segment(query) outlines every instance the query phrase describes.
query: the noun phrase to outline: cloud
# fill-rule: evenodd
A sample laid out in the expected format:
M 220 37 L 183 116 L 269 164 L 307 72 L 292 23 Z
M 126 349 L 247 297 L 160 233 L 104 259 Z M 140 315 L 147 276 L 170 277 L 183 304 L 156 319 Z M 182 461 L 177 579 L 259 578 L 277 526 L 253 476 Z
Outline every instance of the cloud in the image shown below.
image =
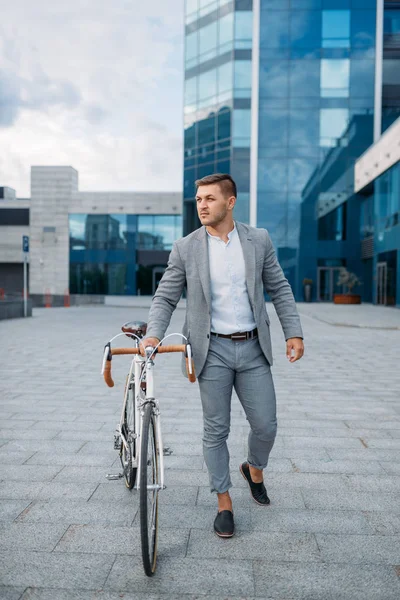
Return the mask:
M 3 148 L 7 148 L 0 158 L 0 185 L 9 185 L 17 190 L 18 196 L 29 196 L 29 171 L 32 164 L 70 164 L 80 171 L 80 189 L 149 190 L 182 189 L 182 175 L 183 5 L 182 0 L 155 0 L 142 4 L 137 1 L 73 0 L 64 4 L 43 0 L 33 3 L 17 0 L 7 4 L 1 0 L 2 8 L 2 22 L 0 27 L 0 133 Z

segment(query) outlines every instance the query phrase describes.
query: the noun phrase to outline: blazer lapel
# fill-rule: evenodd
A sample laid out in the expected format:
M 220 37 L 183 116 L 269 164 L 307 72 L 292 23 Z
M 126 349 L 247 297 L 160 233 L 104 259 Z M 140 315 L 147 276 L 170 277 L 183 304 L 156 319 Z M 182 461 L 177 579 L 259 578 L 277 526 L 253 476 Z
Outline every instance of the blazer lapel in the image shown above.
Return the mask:
M 241 223 L 236 222 L 236 225 L 239 237 L 242 247 L 245 264 L 247 290 L 251 301 L 254 301 L 255 287 L 256 260 L 255 253 L 255 247 L 252 240 L 251 234 L 247 227 Z
M 197 244 L 194 245 L 195 257 L 200 279 L 205 297 L 207 302 L 209 312 L 211 312 L 211 288 L 209 266 L 209 261 L 208 244 L 207 235 L 205 227 L 202 227 L 199 231 L 197 237 Z

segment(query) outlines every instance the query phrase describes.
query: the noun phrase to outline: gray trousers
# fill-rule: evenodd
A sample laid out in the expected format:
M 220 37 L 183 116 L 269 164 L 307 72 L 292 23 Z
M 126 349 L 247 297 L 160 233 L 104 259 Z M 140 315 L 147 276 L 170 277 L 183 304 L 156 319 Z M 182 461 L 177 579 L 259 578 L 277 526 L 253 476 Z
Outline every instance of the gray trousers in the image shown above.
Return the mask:
M 230 429 L 230 415 L 232 391 L 234 387 L 250 425 L 250 431 L 248 439 L 248 463 L 261 470 L 267 466 L 269 455 L 275 440 L 277 428 L 275 392 L 270 367 L 261 349 L 257 338 L 246 341 L 237 341 L 211 336 L 209 351 L 205 365 L 198 380 L 203 410 L 204 427 L 203 444 L 204 457 L 209 473 L 212 492 L 223 493 L 232 486 L 229 469 L 229 452 L 227 446 L 227 440 Z

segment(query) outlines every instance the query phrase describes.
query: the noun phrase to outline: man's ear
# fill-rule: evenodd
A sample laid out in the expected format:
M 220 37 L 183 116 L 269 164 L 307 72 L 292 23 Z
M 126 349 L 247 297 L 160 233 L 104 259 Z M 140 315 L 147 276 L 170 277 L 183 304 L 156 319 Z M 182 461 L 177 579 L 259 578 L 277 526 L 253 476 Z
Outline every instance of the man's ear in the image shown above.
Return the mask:
M 236 203 L 236 197 L 234 196 L 230 196 L 228 200 L 228 207 L 231 209 L 233 209 Z

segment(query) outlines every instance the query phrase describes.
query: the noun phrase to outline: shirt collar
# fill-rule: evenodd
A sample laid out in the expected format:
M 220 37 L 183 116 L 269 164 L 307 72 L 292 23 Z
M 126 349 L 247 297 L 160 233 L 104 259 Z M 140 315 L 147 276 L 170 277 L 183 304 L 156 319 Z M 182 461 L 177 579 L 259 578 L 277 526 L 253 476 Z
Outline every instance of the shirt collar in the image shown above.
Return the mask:
M 228 233 L 228 241 L 231 241 L 231 239 L 237 232 L 236 224 L 234 220 L 234 227 L 231 232 Z M 214 236 L 209 233 L 207 229 L 206 228 L 206 232 L 209 238 L 222 241 L 221 240 L 221 238 L 217 236 Z

